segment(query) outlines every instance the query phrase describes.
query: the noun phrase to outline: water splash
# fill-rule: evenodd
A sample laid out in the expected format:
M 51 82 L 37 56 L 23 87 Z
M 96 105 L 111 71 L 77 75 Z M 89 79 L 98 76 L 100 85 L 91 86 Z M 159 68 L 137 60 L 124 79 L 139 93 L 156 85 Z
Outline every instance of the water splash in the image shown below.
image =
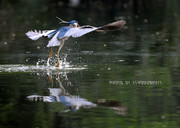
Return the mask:
M 16 64 L 11 64 L 7 65 L 0 65 L 0 72 L 45 72 L 54 71 L 52 70 L 57 71 L 61 71 L 76 70 L 82 70 L 87 68 L 84 66 L 77 66 L 73 65 L 69 66 L 65 67 L 67 66 L 54 67 L 56 66 L 47 66 L 41 65 L 35 66 L 37 65 L 32 65 Z
M 49 57 L 46 64 L 48 65 L 46 66 L 50 66 L 49 61 L 50 61 Z M 40 64 L 38 63 L 37 63 L 38 65 Z
M 36 63 L 36 66 L 42 65 L 50 67 L 52 66 L 56 66 L 57 60 L 56 58 L 52 57 L 53 58 L 48 58 L 48 60 L 47 61 L 43 59 L 39 59 Z M 63 58 L 60 60 L 59 61 L 60 67 L 62 68 L 71 67 L 70 63 L 66 61 L 68 60 L 65 58 L 67 58 L 67 54 L 65 54 Z
M 0 65 L 0 72 L 47 72 L 55 70 L 58 71 L 76 70 L 81 70 L 86 69 L 86 65 L 82 66 L 73 65 L 66 61 L 66 59 L 67 55 L 62 59 L 64 60 L 60 60 L 60 66 L 58 67 L 56 67 L 56 61 L 55 59 L 47 60 L 47 61 L 43 59 L 39 59 L 36 63 L 36 65 L 32 65 L 18 64 L 12 64 L 4 65 Z

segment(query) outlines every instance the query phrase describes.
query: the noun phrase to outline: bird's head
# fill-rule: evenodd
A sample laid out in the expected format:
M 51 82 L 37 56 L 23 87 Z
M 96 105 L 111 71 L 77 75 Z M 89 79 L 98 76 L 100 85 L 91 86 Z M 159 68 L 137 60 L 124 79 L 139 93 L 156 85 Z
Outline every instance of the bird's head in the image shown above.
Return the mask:
M 80 26 L 79 25 L 77 21 L 75 20 L 71 20 L 73 21 L 69 21 L 68 23 L 71 28 L 75 28 Z
M 76 20 L 72 20 L 68 22 L 61 19 L 62 18 L 57 17 L 56 18 L 60 20 L 60 23 L 58 24 L 65 23 L 66 23 L 72 28 L 80 27 L 77 21 Z

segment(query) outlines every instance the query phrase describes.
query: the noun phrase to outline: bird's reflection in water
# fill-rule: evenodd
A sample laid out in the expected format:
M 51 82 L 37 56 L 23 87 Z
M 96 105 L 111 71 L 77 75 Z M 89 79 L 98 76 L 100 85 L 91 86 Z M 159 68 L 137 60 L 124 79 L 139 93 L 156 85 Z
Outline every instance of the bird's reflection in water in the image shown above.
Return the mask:
M 59 71 L 56 79 L 59 85 L 59 87 L 54 88 L 53 81 L 52 73 L 48 73 L 51 85 L 51 86 L 52 87 L 48 88 L 48 92 L 49 91 L 47 96 L 35 95 L 33 95 L 27 96 L 27 99 L 31 101 L 51 102 L 59 102 L 61 103 L 69 109 L 62 112 L 75 111 L 76 111 L 80 109 L 81 108 L 86 108 L 86 109 L 95 107 L 100 106 L 102 106 L 110 109 L 115 110 L 116 113 L 121 115 L 125 115 L 127 110 L 127 108 L 122 105 L 121 101 L 114 100 L 98 99 L 97 101 L 93 102 L 91 102 L 84 98 L 82 98 L 79 96 L 74 95 L 70 95 L 66 90 L 62 84 L 62 83 L 60 80 L 60 74 L 63 72 L 59 73 Z M 65 79 L 68 79 L 66 72 L 63 75 Z
M 115 113 L 121 115 L 125 115 L 127 112 L 127 107 L 123 106 L 122 102 L 117 100 L 112 100 L 102 99 L 98 99 L 95 103 L 100 106 L 102 106 L 110 109 L 115 110 Z

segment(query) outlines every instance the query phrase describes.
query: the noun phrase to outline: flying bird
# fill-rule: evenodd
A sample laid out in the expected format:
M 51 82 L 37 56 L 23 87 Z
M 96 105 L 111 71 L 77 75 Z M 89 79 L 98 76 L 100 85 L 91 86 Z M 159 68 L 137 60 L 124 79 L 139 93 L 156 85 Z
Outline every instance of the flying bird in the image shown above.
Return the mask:
M 48 44 L 48 45 L 46 46 L 51 48 L 48 60 L 50 60 L 50 59 L 52 55 L 52 47 L 59 46 L 59 48 L 57 52 L 57 62 L 56 67 L 59 67 L 59 53 L 63 46 L 65 41 L 66 40 L 70 37 L 77 38 L 82 36 L 88 33 L 95 31 L 99 32 L 106 31 L 113 31 L 121 29 L 126 23 L 124 20 L 121 20 L 114 22 L 108 24 L 100 27 L 96 27 L 88 25 L 80 26 L 76 20 L 72 20 L 68 22 L 63 20 L 58 17 L 57 17 L 60 21 L 59 25 L 60 24 L 64 24 L 62 23 L 69 25 L 67 26 L 61 27 L 57 29 L 53 30 L 49 30 L 37 31 L 38 30 L 32 31 L 32 30 L 27 32 L 26 34 L 30 39 L 35 40 L 39 39 L 41 37 L 46 37 L 51 38 L 51 39 Z

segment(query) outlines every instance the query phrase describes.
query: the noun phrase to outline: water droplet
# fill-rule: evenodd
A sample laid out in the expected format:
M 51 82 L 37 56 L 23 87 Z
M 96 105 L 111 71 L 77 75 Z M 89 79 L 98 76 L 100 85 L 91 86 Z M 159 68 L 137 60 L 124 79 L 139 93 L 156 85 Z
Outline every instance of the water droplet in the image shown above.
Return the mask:
M 17 35 L 14 33 L 13 32 L 12 37 L 15 37 Z
M 169 40 L 168 39 L 164 39 L 164 41 L 168 42 Z
M 165 116 L 161 116 L 161 119 L 165 119 Z
M 26 51 L 26 54 L 30 54 L 31 52 L 30 51 Z
M 160 33 L 161 32 L 156 32 L 156 35 L 159 35 Z
M 31 59 L 29 58 L 27 58 L 26 61 L 27 62 Z
M 141 60 L 135 60 L 135 62 L 139 62 Z
M 40 46 L 37 46 L 37 49 L 40 49 Z
M 4 45 L 7 45 L 7 42 L 4 42 Z
M 144 19 L 144 23 L 148 23 L 148 19 Z

